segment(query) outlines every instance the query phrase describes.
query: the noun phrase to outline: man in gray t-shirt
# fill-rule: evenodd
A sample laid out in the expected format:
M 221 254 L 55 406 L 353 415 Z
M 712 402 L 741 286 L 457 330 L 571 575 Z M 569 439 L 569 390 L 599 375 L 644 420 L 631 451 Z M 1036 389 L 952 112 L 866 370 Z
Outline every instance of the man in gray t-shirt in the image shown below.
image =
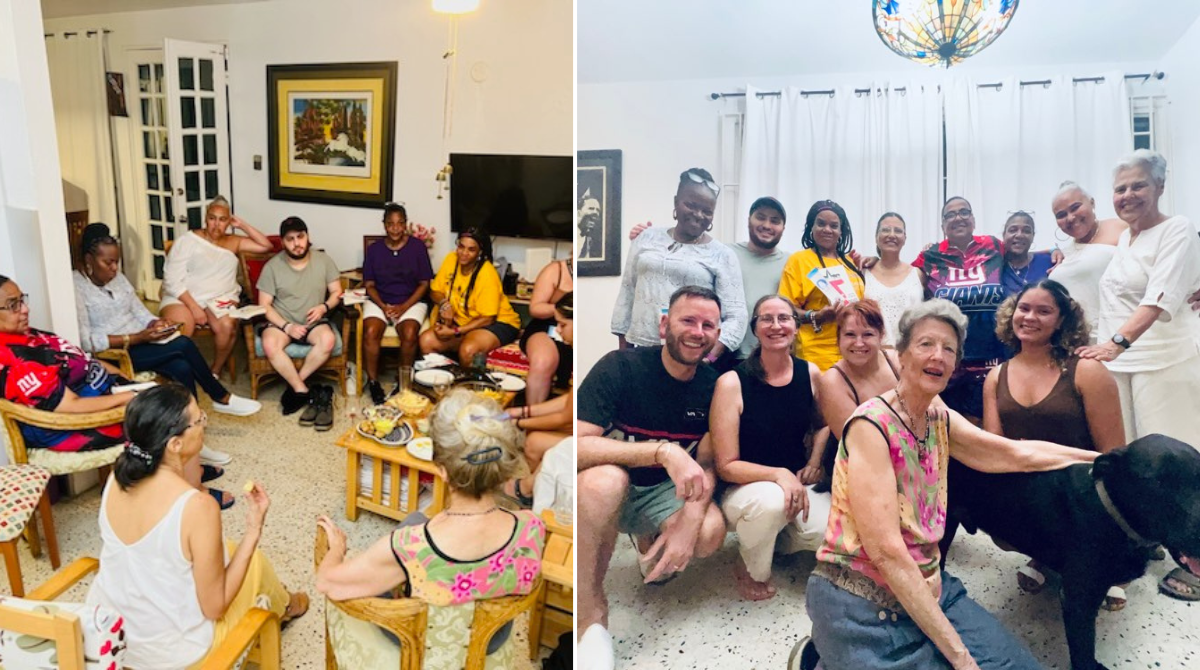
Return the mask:
M 749 212 L 749 240 L 731 245 L 741 267 L 746 307 L 752 319 L 755 303 L 765 295 L 778 293 L 778 288 L 785 264 L 791 253 L 777 248 L 786 225 L 786 213 L 781 203 L 773 197 L 765 196 L 754 201 Z M 738 351 L 738 359 L 746 360 L 758 344 L 752 324 L 747 330 Z
M 306 407 L 300 418 L 300 425 L 313 425 L 318 430 L 328 430 L 332 425 L 332 387 L 314 384 L 311 390 L 305 381 L 328 360 L 337 343 L 337 336 L 327 314 L 339 304 L 342 292 L 337 266 L 324 252 L 311 249 L 306 223 L 297 217 L 290 217 L 281 223 L 280 234 L 284 250 L 266 263 L 257 282 L 258 302 L 266 311 L 266 320 L 258 329 L 263 351 L 275 370 L 289 384 L 280 401 L 285 415 Z M 310 345 L 301 368 L 297 370 L 285 349 L 292 343 Z

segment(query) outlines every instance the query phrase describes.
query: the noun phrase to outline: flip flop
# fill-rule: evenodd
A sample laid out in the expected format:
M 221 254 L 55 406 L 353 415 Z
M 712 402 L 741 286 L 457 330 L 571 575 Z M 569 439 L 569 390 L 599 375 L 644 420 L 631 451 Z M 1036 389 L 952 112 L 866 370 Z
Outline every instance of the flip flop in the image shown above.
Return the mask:
M 281 627 L 302 616 L 308 611 L 310 602 L 308 595 L 303 592 L 289 593 L 289 601 L 284 614 L 280 620 Z
M 505 483 L 500 491 L 500 496 L 523 509 L 532 509 L 534 502 L 533 495 L 527 496 L 520 492 L 519 480 L 511 480 Z
M 233 506 L 236 501 L 236 497 L 228 494 L 224 491 L 209 487 L 208 492 L 218 503 L 222 511 L 226 510 Z
M 1023 592 L 1033 595 L 1038 593 L 1045 587 L 1046 579 L 1043 573 L 1036 568 L 1028 564 L 1018 569 L 1017 574 L 1018 585 Z
M 1113 586 L 1108 591 L 1101 605 L 1102 609 L 1111 612 L 1115 612 L 1124 609 L 1127 603 L 1127 596 L 1125 590 L 1119 586 Z
M 1200 576 L 1195 575 L 1184 567 L 1178 567 L 1169 572 L 1159 584 L 1160 592 L 1175 599 L 1192 602 L 1200 601 Z M 1167 580 L 1173 580 L 1177 584 L 1172 584 Z
M 215 465 L 203 464 L 201 482 L 204 483 L 217 479 L 223 476 L 225 472 L 223 468 Z

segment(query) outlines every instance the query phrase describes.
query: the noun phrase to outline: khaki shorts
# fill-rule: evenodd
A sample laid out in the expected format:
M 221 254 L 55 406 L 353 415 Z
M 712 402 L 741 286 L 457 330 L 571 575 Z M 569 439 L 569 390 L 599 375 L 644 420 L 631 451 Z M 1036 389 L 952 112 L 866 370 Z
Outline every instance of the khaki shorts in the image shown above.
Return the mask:
M 668 479 L 656 485 L 646 486 L 630 485 L 626 498 L 621 508 L 618 521 L 619 532 L 637 535 L 651 535 L 659 532 L 664 522 L 683 507 L 684 501 L 676 497 L 676 487 L 672 480 Z

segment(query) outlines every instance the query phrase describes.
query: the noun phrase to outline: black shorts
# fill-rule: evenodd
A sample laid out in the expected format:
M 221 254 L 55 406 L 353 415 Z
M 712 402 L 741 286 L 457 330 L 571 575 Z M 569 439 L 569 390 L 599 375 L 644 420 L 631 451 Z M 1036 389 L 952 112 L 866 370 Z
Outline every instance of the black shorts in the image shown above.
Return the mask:
M 570 380 L 573 369 L 573 352 L 572 347 L 558 340 L 552 339 L 558 349 L 559 361 L 555 376 L 555 383 L 559 386 L 565 386 Z M 533 319 L 524 329 L 519 340 L 519 346 L 522 352 L 528 356 L 527 345 L 529 338 L 533 335 L 539 333 L 548 333 L 549 329 L 556 324 L 554 319 L 543 319 Z
M 504 346 L 516 340 L 519 333 L 519 329 L 511 325 L 496 321 L 489 325 L 482 328 L 496 336 L 499 341 L 499 346 Z

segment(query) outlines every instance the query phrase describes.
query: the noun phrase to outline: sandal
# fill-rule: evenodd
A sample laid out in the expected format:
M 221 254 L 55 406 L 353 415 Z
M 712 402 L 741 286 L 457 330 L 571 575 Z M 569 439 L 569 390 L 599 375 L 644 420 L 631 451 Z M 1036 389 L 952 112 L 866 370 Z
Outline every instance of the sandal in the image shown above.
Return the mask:
M 225 473 L 224 469 L 219 466 L 206 464 L 202 464 L 202 471 L 201 482 L 205 483 L 222 477 Z
M 286 609 L 280 620 L 281 626 L 285 626 L 292 621 L 302 616 L 308 611 L 310 602 L 308 595 L 303 592 L 289 593 L 289 601 Z
M 1111 612 L 1115 612 L 1124 609 L 1127 603 L 1127 596 L 1125 590 L 1120 586 L 1113 586 L 1108 591 L 1101 605 L 1102 609 Z
M 1018 569 L 1017 574 L 1018 585 L 1023 592 L 1033 595 L 1039 593 L 1045 586 L 1046 578 L 1033 561 Z
M 224 491 L 210 487 L 206 490 L 218 503 L 222 511 L 226 510 L 233 506 L 236 501 L 236 497 Z
M 1185 567 L 1182 566 L 1174 569 L 1165 576 L 1159 584 L 1159 591 L 1169 597 L 1189 602 L 1200 601 L 1200 578 Z
M 500 492 L 500 496 L 523 509 L 532 509 L 534 503 L 534 499 L 532 495 L 527 496 L 520 491 L 520 480 L 514 479 L 504 484 Z

